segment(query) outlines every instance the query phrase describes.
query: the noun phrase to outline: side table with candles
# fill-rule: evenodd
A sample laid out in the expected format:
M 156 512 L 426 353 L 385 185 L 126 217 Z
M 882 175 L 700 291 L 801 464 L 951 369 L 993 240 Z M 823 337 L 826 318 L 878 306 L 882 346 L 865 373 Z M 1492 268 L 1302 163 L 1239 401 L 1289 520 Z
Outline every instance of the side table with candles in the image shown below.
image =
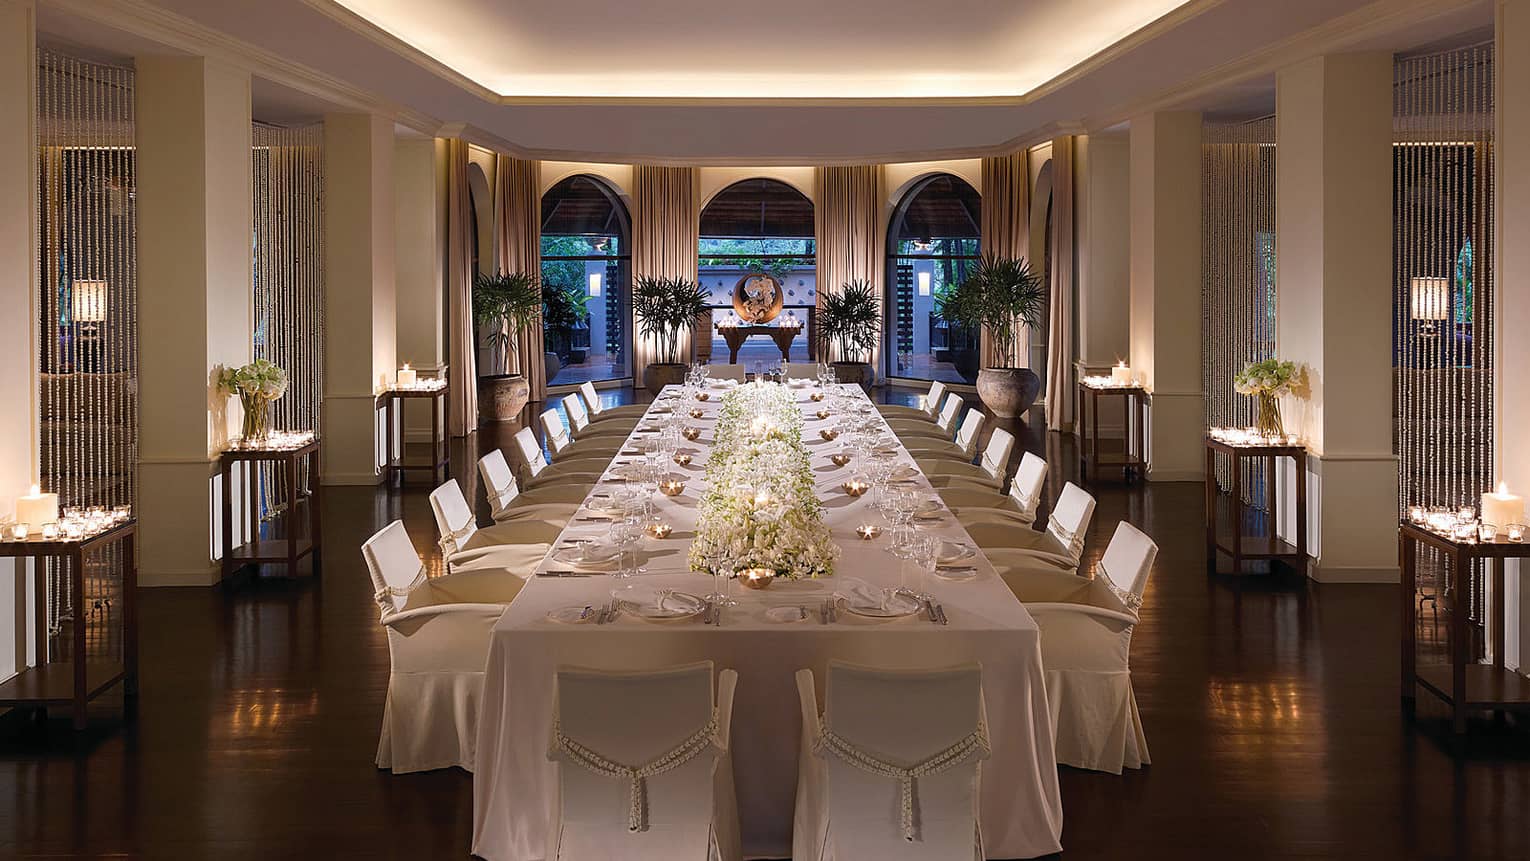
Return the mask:
M 127 699 L 137 696 L 136 521 L 123 509 L 105 516 L 67 520 L 44 532 L 33 531 L 23 537 L 8 527 L 0 541 L 0 557 L 34 559 L 35 595 L 45 595 L 44 575 L 46 559 L 55 559 L 68 568 L 70 595 L 74 596 L 69 661 L 49 661 L 49 625 L 45 616 L 46 602 L 40 597 L 36 602 L 35 647 L 39 663 L 0 684 L 0 707 L 43 708 L 52 705 L 69 705 L 75 731 L 87 728 L 87 704 L 121 681 Z M 120 656 L 88 654 L 88 617 L 97 606 L 86 606 L 86 565 L 117 543 L 121 545 L 119 578 L 122 609 L 120 623 Z M 107 636 L 94 639 L 105 646 Z M 110 607 L 109 597 L 99 606 Z
M 1205 439 L 1205 487 L 1207 563 L 1209 573 L 1217 573 L 1219 552 L 1231 557 L 1233 573 L 1238 573 L 1244 561 L 1259 560 L 1288 563 L 1304 573 L 1307 556 L 1307 449 L 1293 436 L 1275 438 L 1240 429 L 1213 428 Z M 1246 534 L 1249 507 L 1243 498 L 1243 472 L 1246 459 L 1264 463 L 1263 487 L 1267 506 L 1266 527 L 1261 534 Z M 1289 458 L 1294 466 L 1295 543 L 1291 543 L 1278 535 L 1278 495 L 1275 488 L 1276 465 L 1280 458 Z M 1218 453 L 1230 458 L 1231 491 L 1229 522 L 1224 530 L 1218 519 L 1219 490 L 1215 468 Z
M 1402 701 L 1405 713 L 1412 717 L 1419 687 L 1443 701 L 1451 709 L 1453 733 L 1464 734 L 1468 710 L 1530 711 L 1530 679 L 1504 667 L 1504 560 L 1530 558 L 1530 543 L 1524 542 L 1524 527 L 1518 523 L 1501 533 L 1492 526 L 1484 527 L 1472 522 L 1440 522 L 1413 514 L 1398 527 L 1402 578 Z M 1451 597 L 1447 632 L 1448 660 L 1445 664 L 1417 664 L 1417 606 L 1414 601 L 1418 552 L 1425 547 L 1439 551 L 1447 566 Z M 1478 663 L 1470 640 L 1464 602 L 1474 560 L 1485 560 L 1492 582 L 1487 635 L 1491 648 L 1491 663 Z
M 1082 376 L 1078 384 L 1080 474 L 1089 477 L 1090 468 L 1119 467 L 1127 483 L 1141 476 L 1146 467 L 1146 429 L 1149 417 L 1150 400 L 1145 388 L 1130 377 Z M 1101 452 L 1100 402 L 1101 396 L 1121 398 L 1124 425 L 1121 452 Z
M 438 473 L 444 478 L 449 474 L 449 448 L 443 421 L 447 407 L 448 386 L 445 378 L 434 378 L 395 383 L 378 395 L 378 406 L 385 411 L 386 445 L 384 470 L 389 484 L 396 476 L 401 484 L 407 471 L 428 471 L 433 484 Z M 411 462 L 405 457 L 403 427 L 404 405 L 408 400 L 429 400 L 431 410 L 430 453 L 425 462 Z
M 304 556 L 311 556 L 315 574 L 319 565 L 321 545 L 320 510 L 316 490 L 321 484 L 320 438 L 312 432 L 273 432 L 269 439 L 261 441 L 233 440 L 220 456 L 222 550 L 222 573 L 226 579 L 243 565 L 285 564 L 287 576 L 298 577 L 298 563 Z M 263 537 L 257 474 L 261 463 L 271 464 L 287 488 L 287 506 L 265 522 L 282 534 L 269 538 Z M 248 540 L 235 544 L 233 480 L 236 472 L 242 472 L 242 512 L 244 517 L 239 529 L 240 537 Z M 299 516 L 299 508 L 307 507 L 306 517 Z M 305 460 L 307 465 L 306 486 L 303 481 Z

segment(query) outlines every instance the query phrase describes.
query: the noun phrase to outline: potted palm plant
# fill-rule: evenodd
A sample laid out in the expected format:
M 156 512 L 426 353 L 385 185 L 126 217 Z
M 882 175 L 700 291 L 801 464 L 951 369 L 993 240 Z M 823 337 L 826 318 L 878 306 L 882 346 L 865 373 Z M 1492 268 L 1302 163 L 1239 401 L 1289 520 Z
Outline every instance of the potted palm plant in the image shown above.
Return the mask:
M 978 372 L 976 387 L 984 404 L 998 417 L 1010 418 L 1022 414 L 1033 405 L 1041 389 L 1040 378 L 1029 368 L 1015 366 L 1015 350 L 1022 327 L 1040 328 L 1046 297 L 1042 280 L 1024 259 L 985 256 L 967 279 L 949 292 L 938 305 L 937 312 L 950 324 L 985 330 L 993 345 L 992 356 Z
M 840 291 L 825 293 L 817 314 L 817 334 L 820 356 L 834 359 L 833 364 L 838 382 L 855 382 L 868 389 L 873 381 L 873 372 L 869 361 L 879 339 L 881 324 L 876 291 L 870 281 L 857 279 L 842 284 Z
M 632 292 L 633 311 L 642 336 L 654 343 L 656 361 L 650 363 L 643 369 L 643 386 L 652 392 L 666 385 L 678 385 L 684 382 L 687 365 L 680 360 L 680 337 L 682 333 L 693 330 L 698 319 L 710 313 L 710 292 L 694 281 L 679 277 L 645 276 L 637 279 Z
M 475 278 L 472 299 L 475 324 L 480 328 L 493 327 L 485 338 L 485 346 L 495 348 L 503 358 L 497 372 L 479 377 L 479 414 L 482 421 L 500 422 L 516 420 L 529 399 L 529 384 L 524 374 L 509 373 L 511 367 L 520 368 L 519 335 L 541 323 L 542 293 L 537 275 L 521 272 L 503 273 L 497 272 L 493 275 L 478 274 Z

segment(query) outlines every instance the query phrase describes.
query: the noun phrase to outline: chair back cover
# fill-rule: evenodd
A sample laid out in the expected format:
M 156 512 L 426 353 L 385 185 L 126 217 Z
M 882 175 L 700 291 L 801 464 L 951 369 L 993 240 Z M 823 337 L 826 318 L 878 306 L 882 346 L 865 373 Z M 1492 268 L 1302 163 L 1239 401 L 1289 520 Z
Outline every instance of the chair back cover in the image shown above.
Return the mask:
M 396 519 L 362 544 L 362 554 L 367 565 L 374 588 L 374 595 L 384 618 L 403 607 L 410 592 L 424 580 L 424 567 L 401 521 Z
M 1030 452 L 1025 452 L 1011 485 L 1010 494 L 1022 513 L 1034 520 L 1041 490 L 1046 478 L 1047 464 L 1045 460 Z
M 1158 549 L 1152 539 L 1132 524 L 1122 521 L 1118 525 L 1099 563 L 1099 572 L 1103 572 L 1112 591 L 1135 613 L 1140 609 L 1142 599 Z
M 507 507 L 519 494 L 518 485 L 501 449 L 495 448 L 479 459 L 478 466 L 492 514 L 496 515 Z
M 865 760 L 859 765 L 820 743 L 818 755 L 825 761 L 830 836 L 836 859 L 974 859 L 978 842 L 979 762 L 989 754 L 981 688 L 981 669 L 975 664 L 939 670 L 880 670 L 831 661 L 826 674 L 822 739 L 833 738 Z M 918 772 L 905 788 L 903 780 L 868 770 L 864 765 L 872 761 Z
M 939 428 L 949 434 L 953 432 L 958 418 L 964 405 L 964 398 L 954 393 L 947 397 L 941 409 L 936 423 Z
M 785 366 L 787 377 L 794 379 L 815 380 L 818 373 L 818 364 L 814 362 L 787 362 Z
M 459 551 L 464 543 L 477 531 L 474 515 L 455 478 L 448 481 L 431 492 L 429 498 L 436 524 L 441 536 L 440 543 L 443 555 L 448 558 Z
M 555 454 L 560 453 L 573 441 L 556 409 L 550 408 L 539 414 L 547 438 Z M 571 395 L 567 397 L 577 399 L 577 395 Z
M 586 429 L 590 425 L 591 420 L 582 400 L 575 394 L 571 394 L 564 397 L 562 401 L 573 431 L 576 435 Z
M 599 416 L 605 409 L 601 403 L 599 396 L 593 382 L 587 381 L 579 386 L 578 392 L 582 395 L 589 413 L 594 416 Z
M 923 406 L 925 412 L 932 418 L 937 415 L 947 388 L 944 382 L 934 381 L 931 385 Z
M 538 444 L 530 428 L 523 428 L 515 433 L 514 438 L 517 448 L 531 476 L 535 476 L 541 473 L 548 465 Z
M 1081 557 L 1085 532 L 1092 518 L 1096 503 L 1095 498 L 1076 484 L 1067 481 L 1049 520 L 1047 531 L 1062 545 L 1067 548 L 1075 562 Z
M 985 422 L 985 416 L 978 410 L 974 409 L 967 412 L 958 428 L 955 439 L 955 443 L 963 455 L 970 459 L 976 454 L 978 438 Z M 996 434 L 1003 429 L 995 429 Z
M 742 364 L 708 364 L 708 374 L 710 379 L 731 380 L 742 382 L 746 381 L 746 367 Z
M 1007 465 L 1015 444 L 1015 438 L 1011 432 L 1003 428 L 995 428 L 991 434 L 988 443 L 985 447 L 981 461 L 981 468 L 994 480 L 1002 482 L 1007 470 Z
M 725 669 L 718 679 L 718 692 L 714 703 L 713 666 L 709 661 L 656 671 L 623 673 L 562 667 L 556 674 L 552 736 L 548 756 L 558 762 L 561 820 L 558 832 L 559 858 L 708 859 L 714 804 L 713 772 L 726 749 L 726 729 L 716 722 L 729 713 L 736 674 Z M 624 768 L 649 773 L 637 779 Z M 603 763 L 606 773 L 590 766 Z

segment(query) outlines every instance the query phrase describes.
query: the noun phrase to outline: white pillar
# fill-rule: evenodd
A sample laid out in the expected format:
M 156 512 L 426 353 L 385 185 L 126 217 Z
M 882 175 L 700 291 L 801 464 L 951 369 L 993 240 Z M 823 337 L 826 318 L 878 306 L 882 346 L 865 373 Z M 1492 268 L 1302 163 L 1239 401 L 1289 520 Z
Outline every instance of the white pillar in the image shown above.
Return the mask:
M 396 179 L 395 238 L 397 269 L 397 357 L 400 363 L 407 362 L 425 378 L 444 374 L 444 259 L 446 206 L 445 141 L 426 138 L 400 138 L 394 149 L 394 174 Z M 407 438 L 412 441 L 428 441 L 430 410 L 421 402 L 407 414 L 405 424 Z
M 137 58 L 136 110 L 140 376 L 140 448 L 138 502 L 141 535 L 140 582 L 145 585 L 204 585 L 217 581 L 215 460 L 231 428 L 237 432 L 238 404 L 215 395 L 211 379 L 219 366 L 237 366 L 250 360 L 252 323 L 251 258 L 252 224 L 250 74 L 202 57 L 150 56 Z
M 384 450 L 375 399 L 380 387 L 394 378 L 396 353 L 394 173 L 394 125 L 392 119 L 368 114 L 329 114 L 324 121 L 325 191 L 325 406 L 322 448 L 324 485 L 365 485 L 377 483 Z
M 1156 481 L 1199 481 L 1203 473 L 1204 400 L 1201 361 L 1201 116 L 1194 112 L 1168 112 L 1143 115 L 1131 120 L 1129 141 L 1130 197 L 1130 364 L 1151 390 L 1148 479 Z
M 1280 71 L 1277 76 L 1277 200 L 1278 356 L 1308 366 L 1311 400 L 1288 405 L 1287 430 L 1299 430 L 1309 442 L 1309 551 L 1314 558 L 1311 576 L 1324 581 L 1397 582 L 1397 464 L 1392 448 L 1392 58 L 1386 52 L 1317 57 Z
M 8 310 L 0 314 L 0 366 L 8 370 L 0 376 L 0 402 L 7 405 L 0 413 L 0 518 L 14 514 L 15 501 L 37 477 L 38 408 L 37 325 L 38 291 L 36 285 L 37 144 L 35 134 L 36 55 L 35 50 L 35 7 L 32 0 L 0 0 L 0 115 L 10 119 L 0 126 L 0 306 Z M 0 681 L 37 661 L 29 651 L 33 638 L 31 631 L 31 564 L 5 558 L 0 561 Z
M 1495 56 L 1495 98 L 1497 117 L 1493 154 L 1496 203 L 1494 296 L 1495 316 L 1495 452 L 1498 478 L 1520 494 L 1530 491 L 1530 449 L 1524 431 L 1530 424 L 1530 387 L 1524 383 L 1524 370 L 1530 367 L 1530 339 L 1523 334 L 1530 330 L 1530 247 L 1523 240 L 1530 228 L 1530 57 L 1522 47 L 1530 43 L 1530 3 L 1523 0 L 1497 0 Z M 1524 667 L 1523 655 L 1530 654 L 1530 627 L 1520 623 L 1530 617 L 1530 585 L 1523 579 L 1529 566 L 1512 562 L 1505 581 L 1505 663 L 1514 668 Z

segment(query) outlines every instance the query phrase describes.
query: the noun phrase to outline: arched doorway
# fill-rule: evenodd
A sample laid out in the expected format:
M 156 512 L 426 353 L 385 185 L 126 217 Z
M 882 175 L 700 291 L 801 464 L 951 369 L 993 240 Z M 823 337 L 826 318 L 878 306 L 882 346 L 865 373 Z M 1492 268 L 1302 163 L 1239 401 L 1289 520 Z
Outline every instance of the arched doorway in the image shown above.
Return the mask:
M 563 179 L 543 195 L 541 215 L 541 267 L 547 319 L 546 350 L 558 356 L 559 369 L 548 368 L 550 385 L 572 385 L 587 381 L 623 380 L 631 377 L 630 274 L 630 223 L 628 213 L 617 192 L 600 178 L 581 174 Z
M 780 180 L 757 178 L 734 182 L 708 201 L 700 216 L 698 278 L 702 286 L 710 291 L 714 319 L 733 309 L 732 293 L 741 278 L 752 273 L 766 273 L 782 282 L 783 311 L 802 321 L 810 321 L 816 301 L 816 252 L 813 202 L 795 188 Z M 746 341 L 737 356 L 740 363 L 780 360 L 781 354 L 772 340 L 759 337 Z M 729 359 L 728 346 L 708 323 L 708 336 L 698 339 L 698 359 L 720 361 Z M 807 325 L 789 346 L 792 361 L 807 361 L 809 353 L 809 333 Z
M 979 258 L 981 237 L 981 198 L 977 190 L 959 177 L 941 172 L 917 181 L 905 192 L 894 211 L 888 231 L 887 252 L 885 342 L 893 347 L 884 351 L 884 369 L 889 377 L 973 384 L 980 366 L 978 332 L 947 324 L 936 312 L 942 294 L 964 280 Z

